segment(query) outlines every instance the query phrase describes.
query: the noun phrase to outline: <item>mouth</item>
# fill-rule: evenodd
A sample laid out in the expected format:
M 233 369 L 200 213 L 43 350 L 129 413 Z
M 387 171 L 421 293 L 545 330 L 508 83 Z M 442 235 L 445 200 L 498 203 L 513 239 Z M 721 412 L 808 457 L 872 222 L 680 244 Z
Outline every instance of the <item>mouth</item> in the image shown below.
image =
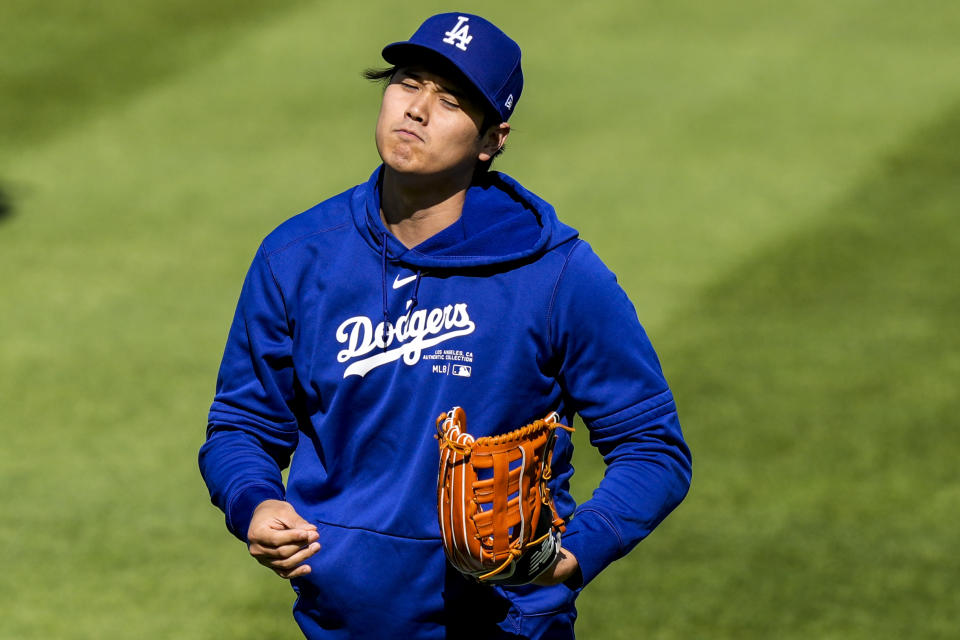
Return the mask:
M 400 128 L 393 131 L 403 139 L 414 140 L 422 142 L 424 141 L 422 137 L 416 133 L 408 129 Z

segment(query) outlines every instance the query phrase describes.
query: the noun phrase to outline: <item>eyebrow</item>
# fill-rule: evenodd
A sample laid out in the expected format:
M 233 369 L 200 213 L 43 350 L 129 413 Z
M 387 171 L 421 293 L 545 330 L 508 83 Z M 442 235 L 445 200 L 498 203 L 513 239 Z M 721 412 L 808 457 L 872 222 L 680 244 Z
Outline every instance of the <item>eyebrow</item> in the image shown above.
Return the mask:
M 460 99 L 467 99 L 466 94 L 462 91 L 446 82 L 442 83 L 432 80 L 430 81 L 437 85 L 442 92 L 448 93 Z M 424 81 L 424 76 L 416 71 L 409 69 L 402 69 L 400 73 L 420 82 Z

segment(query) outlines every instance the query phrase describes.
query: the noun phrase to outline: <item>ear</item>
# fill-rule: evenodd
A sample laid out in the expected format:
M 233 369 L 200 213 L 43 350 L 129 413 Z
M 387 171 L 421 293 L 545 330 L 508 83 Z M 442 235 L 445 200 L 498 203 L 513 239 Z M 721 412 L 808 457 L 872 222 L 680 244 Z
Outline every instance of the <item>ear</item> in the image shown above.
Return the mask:
M 503 147 L 510 132 L 510 126 L 508 122 L 503 122 L 496 126 L 491 126 L 483 136 L 481 140 L 481 148 L 477 159 L 482 162 L 486 162 L 492 159 L 496 153 Z

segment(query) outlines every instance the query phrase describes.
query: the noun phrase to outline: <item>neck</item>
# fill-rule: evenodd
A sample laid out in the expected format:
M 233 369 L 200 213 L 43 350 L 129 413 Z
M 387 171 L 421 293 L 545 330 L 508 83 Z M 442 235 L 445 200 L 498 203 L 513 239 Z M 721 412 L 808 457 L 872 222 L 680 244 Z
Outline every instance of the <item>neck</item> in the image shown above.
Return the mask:
M 388 230 L 407 248 L 413 248 L 460 218 L 470 180 L 469 176 L 454 178 L 432 176 L 426 177 L 400 174 L 385 165 L 381 195 L 381 218 Z

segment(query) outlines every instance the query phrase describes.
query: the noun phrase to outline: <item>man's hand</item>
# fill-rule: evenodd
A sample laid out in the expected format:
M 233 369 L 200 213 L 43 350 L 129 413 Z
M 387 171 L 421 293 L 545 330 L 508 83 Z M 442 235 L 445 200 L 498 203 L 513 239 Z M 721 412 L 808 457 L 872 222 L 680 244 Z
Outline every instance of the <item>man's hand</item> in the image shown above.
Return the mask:
M 561 548 L 556 560 L 553 565 L 537 577 L 532 583 L 541 586 L 551 586 L 565 582 L 579 571 L 579 564 L 576 558 L 571 552 Z
M 282 578 L 288 579 L 302 576 L 310 573 L 310 566 L 302 563 L 320 549 L 320 545 L 317 541 L 319 537 L 316 526 L 309 523 L 296 513 L 292 505 L 287 502 L 278 500 L 266 500 L 256 507 L 248 531 L 248 548 L 251 555 Z

